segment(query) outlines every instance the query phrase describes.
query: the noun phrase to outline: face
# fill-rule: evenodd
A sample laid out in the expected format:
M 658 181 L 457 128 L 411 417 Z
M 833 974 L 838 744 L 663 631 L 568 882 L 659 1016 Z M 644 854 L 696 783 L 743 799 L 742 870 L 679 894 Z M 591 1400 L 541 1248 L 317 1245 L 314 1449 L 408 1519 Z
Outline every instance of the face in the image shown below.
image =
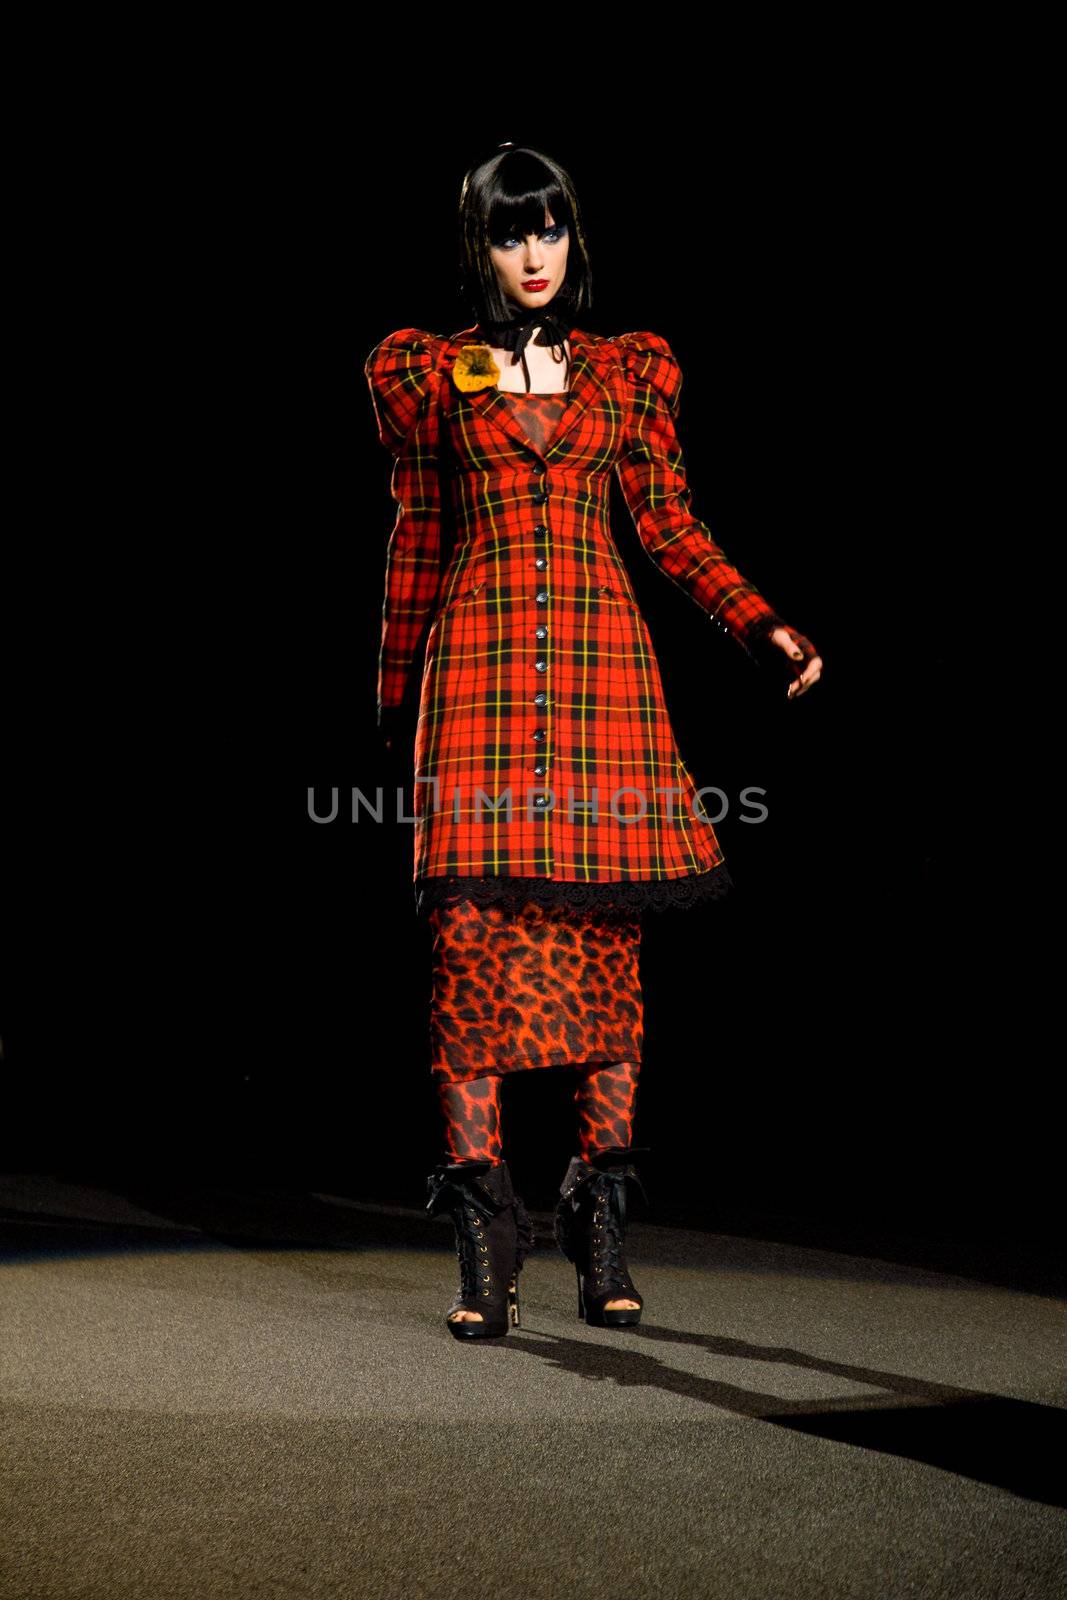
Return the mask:
M 520 240 L 513 235 L 491 246 L 491 256 L 501 289 L 505 296 L 521 307 L 532 309 L 548 304 L 561 286 L 565 276 L 569 246 L 569 233 L 565 224 L 556 227 L 550 211 L 546 206 L 545 229 L 540 235 L 530 234 Z M 538 287 L 525 287 L 533 281 Z

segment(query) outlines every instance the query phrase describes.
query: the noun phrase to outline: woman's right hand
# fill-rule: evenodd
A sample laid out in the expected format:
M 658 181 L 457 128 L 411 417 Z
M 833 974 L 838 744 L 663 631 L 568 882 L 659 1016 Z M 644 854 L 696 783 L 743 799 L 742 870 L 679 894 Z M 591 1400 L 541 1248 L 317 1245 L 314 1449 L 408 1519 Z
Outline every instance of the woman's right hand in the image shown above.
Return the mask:
M 380 710 L 378 718 L 378 732 L 384 748 L 392 757 L 399 757 L 408 753 L 409 748 L 413 746 L 414 733 L 411 727 L 409 714 L 402 707 L 385 707 Z

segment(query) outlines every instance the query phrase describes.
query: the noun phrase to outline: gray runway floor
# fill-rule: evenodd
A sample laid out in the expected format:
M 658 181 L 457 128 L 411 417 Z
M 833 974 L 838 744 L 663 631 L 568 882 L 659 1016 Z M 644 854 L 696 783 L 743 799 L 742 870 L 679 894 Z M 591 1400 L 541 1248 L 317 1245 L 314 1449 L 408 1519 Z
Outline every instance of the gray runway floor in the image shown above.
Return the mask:
M 1053 1600 L 1066 1592 L 1067 1514 L 1063 1511 L 1066 1305 L 1054 1297 L 858 1255 L 633 1222 L 628 1257 L 647 1309 L 638 1330 L 589 1330 L 577 1319 L 574 1270 L 553 1245 L 549 1214 L 534 1212 L 538 1243 L 522 1274 L 523 1326 L 489 1345 L 454 1342 L 442 1319 L 459 1280 L 450 1224 L 410 1209 L 259 1189 L 105 1190 L 24 1174 L 0 1180 L 0 1305 L 4 1528 L 0 1594 L 22 1600 L 330 1596 L 690 1597 L 724 1600 Z

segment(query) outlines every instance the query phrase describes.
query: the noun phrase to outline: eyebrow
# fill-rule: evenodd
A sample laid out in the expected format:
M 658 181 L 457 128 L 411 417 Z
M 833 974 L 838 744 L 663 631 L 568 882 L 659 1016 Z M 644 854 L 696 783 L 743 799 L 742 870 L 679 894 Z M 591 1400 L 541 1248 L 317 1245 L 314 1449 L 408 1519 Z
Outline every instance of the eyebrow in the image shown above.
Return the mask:
M 545 226 L 538 232 L 542 233 L 568 226 L 563 222 L 554 222 Z M 516 228 L 509 228 L 504 230 L 500 233 L 499 237 L 503 238 L 518 237 L 520 236 Z

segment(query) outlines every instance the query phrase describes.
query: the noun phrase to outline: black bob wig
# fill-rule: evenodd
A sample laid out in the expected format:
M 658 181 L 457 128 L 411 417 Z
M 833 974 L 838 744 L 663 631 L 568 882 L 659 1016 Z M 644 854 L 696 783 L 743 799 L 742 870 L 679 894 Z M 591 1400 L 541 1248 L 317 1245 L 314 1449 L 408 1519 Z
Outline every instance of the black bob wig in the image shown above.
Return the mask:
M 592 305 L 592 276 L 576 191 L 568 173 L 549 157 L 529 147 L 511 145 L 467 173 L 462 185 L 459 215 L 459 285 L 462 299 L 477 321 L 506 321 L 514 309 L 500 288 L 490 253 L 492 244 L 511 235 L 539 234 L 544 231 L 546 206 L 557 225 L 566 224 L 570 236 L 565 279 L 553 300 L 573 316 Z

